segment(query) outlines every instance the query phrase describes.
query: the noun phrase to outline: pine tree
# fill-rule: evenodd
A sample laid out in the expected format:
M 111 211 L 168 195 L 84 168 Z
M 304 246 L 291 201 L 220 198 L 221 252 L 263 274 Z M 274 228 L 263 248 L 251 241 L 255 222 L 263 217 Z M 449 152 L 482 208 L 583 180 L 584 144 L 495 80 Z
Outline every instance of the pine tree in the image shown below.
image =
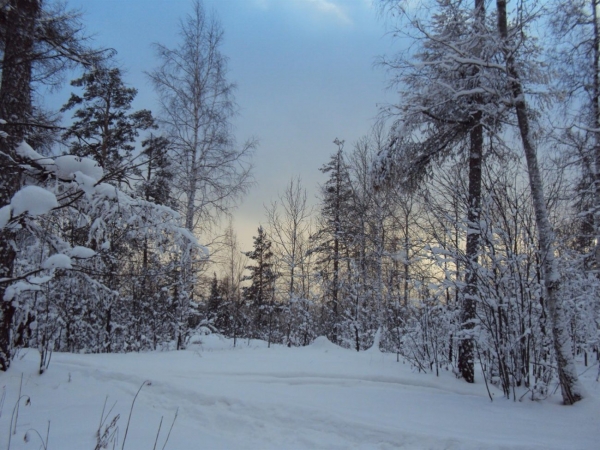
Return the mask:
M 130 112 L 137 90 L 124 84 L 120 69 L 100 67 L 85 73 L 79 78 L 72 81 L 71 86 L 83 88 L 82 96 L 72 93 L 70 98 L 61 110 L 63 112 L 77 108 L 72 116 L 75 120 L 62 137 L 68 142 L 71 153 L 78 156 L 92 157 L 103 167 L 113 182 L 122 182 L 126 180 L 133 169 L 129 166 L 135 142 L 140 130 L 155 128 L 154 120 L 149 109 Z
M 209 294 L 206 305 L 207 314 L 209 323 L 217 330 L 222 333 L 226 331 L 229 325 L 229 310 L 230 302 L 226 299 L 227 286 L 223 286 L 223 283 L 218 280 L 216 273 L 213 273 L 213 277 L 211 281 Z

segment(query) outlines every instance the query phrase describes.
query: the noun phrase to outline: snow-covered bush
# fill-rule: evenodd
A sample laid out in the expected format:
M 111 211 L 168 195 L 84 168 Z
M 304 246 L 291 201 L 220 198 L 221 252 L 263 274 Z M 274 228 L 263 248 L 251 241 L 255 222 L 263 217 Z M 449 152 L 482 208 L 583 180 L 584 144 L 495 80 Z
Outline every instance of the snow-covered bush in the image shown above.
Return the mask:
M 16 150 L 24 161 L 25 185 L 0 212 L 1 227 L 15 231 L 17 253 L 13 277 L 5 292 L 3 301 L 12 302 L 15 309 L 12 341 L 15 349 L 24 345 L 38 346 L 43 354 L 54 349 L 73 351 L 104 352 L 155 348 L 161 342 L 186 338 L 189 307 L 190 276 L 184 283 L 184 268 L 206 259 L 206 251 L 189 231 L 180 226 L 179 215 L 170 208 L 130 196 L 112 185 L 103 182 L 103 170 L 93 160 L 69 155 L 55 158 L 43 157 L 23 142 Z

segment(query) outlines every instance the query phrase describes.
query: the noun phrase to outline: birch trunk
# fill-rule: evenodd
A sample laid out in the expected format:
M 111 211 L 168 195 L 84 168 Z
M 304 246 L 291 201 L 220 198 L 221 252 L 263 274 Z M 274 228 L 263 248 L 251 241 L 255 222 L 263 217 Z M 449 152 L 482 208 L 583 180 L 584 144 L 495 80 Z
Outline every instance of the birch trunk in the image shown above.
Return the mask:
M 579 382 L 572 353 L 572 345 L 566 322 L 565 308 L 559 297 L 561 280 L 556 265 L 554 235 L 549 219 L 545 201 L 542 182 L 537 159 L 535 144 L 530 132 L 529 114 L 519 74 L 516 68 L 513 54 L 508 47 L 508 28 L 507 23 L 506 0 L 497 0 L 498 22 L 498 30 L 501 38 L 504 42 L 504 49 L 506 68 L 509 79 L 509 84 L 517 117 L 519 130 L 526 159 L 538 233 L 540 249 L 542 257 L 542 267 L 546 292 L 546 301 L 552 326 L 554 351 L 556 355 L 558 375 L 564 404 L 569 405 L 573 404 L 584 397 L 584 391 Z

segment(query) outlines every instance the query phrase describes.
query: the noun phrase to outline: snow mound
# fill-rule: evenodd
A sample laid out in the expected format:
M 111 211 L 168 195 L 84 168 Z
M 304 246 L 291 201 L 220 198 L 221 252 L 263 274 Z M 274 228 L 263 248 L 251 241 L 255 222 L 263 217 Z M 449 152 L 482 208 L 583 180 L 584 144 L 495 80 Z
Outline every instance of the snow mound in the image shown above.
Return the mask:
M 313 342 L 310 346 L 313 349 L 318 349 L 327 351 L 330 350 L 337 350 L 341 348 L 330 341 L 329 341 L 327 337 L 323 336 L 318 336 Z

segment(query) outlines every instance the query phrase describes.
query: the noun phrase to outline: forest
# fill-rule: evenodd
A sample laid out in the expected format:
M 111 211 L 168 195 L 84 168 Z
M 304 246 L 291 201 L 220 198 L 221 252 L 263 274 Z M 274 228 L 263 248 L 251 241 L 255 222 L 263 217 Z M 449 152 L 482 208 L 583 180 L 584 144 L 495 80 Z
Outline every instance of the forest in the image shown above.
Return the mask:
M 0 371 L 8 371 L 21 348 L 38 349 L 40 375 L 49 368 L 53 352 L 116 353 L 185 349 L 195 334 L 218 334 L 232 339 L 235 346 L 253 338 L 288 347 L 305 347 L 324 335 L 333 344 L 360 352 L 375 346 L 404 360 L 421 373 L 452 372 L 467 383 L 480 379 L 510 399 L 546 400 L 558 382 L 563 404 L 572 405 L 585 397 L 575 364 L 595 365 L 600 357 L 600 28 L 599 0 L 508 1 L 504 0 L 375 0 L 383 26 L 400 50 L 377 60 L 378 69 L 385 71 L 396 101 L 381 107 L 371 133 L 352 143 L 340 137 L 322 145 L 330 155 L 320 169 L 325 178 L 317 205 L 312 204 L 300 177 L 292 177 L 276 199 L 267 204 L 250 250 L 240 248 L 233 224 L 236 204 L 252 191 L 252 159 L 259 141 L 237 142 L 233 128 L 237 105 L 222 48 L 224 30 L 217 16 L 195 0 L 181 22 L 177 47 L 155 44 L 156 67 L 146 74 L 161 105 L 158 111 L 134 110 L 132 103 L 137 94 L 115 62 L 115 50 L 97 47 L 87 34 L 82 16 L 61 3 L 48 0 L 6 0 L 0 7 Z M 73 70 L 80 75 L 69 82 L 74 92 L 57 112 L 40 107 L 37 96 L 42 86 L 59 86 Z

